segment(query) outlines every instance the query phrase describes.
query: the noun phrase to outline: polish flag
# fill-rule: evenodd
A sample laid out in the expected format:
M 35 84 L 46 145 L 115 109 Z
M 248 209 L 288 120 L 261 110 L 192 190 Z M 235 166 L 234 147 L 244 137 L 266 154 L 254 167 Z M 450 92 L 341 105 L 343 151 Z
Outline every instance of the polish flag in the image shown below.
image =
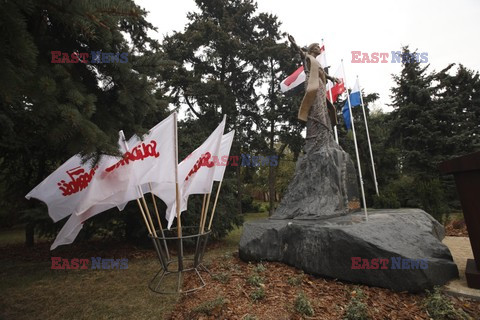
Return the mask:
M 281 93 L 285 93 L 297 87 L 305 81 L 306 77 L 303 66 L 301 66 L 293 73 L 280 83 Z M 321 54 L 316 57 L 317 60 L 323 68 L 327 68 L 326 62 L 326 58 L 325 49 L 323 45 L 321 48 Z

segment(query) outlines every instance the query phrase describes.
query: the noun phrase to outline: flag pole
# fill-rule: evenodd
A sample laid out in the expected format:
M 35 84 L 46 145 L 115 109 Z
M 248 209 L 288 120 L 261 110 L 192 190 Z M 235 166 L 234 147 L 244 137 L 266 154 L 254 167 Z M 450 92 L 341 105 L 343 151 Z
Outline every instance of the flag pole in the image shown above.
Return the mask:
M 147 227 L 147 229 L 150 235 L 152 235 L 152 234 L 156 236 L 155 228 L 151 219 L 150 214 L 146 205 L 145 198 L 143 197 L 143 193 L 140 186 L 136 186 L 139 193 L 143 199 L 143 202 L 145 206 L 145 210 L 144 210 L 140 201 L 138 198 L 136 200 L 145 222 Z M 123 131 L 124 130 L 120 130 L 120 135 L 125 147 L 125 151 L 129 151 L 129 147 Z M 146 216 L 145 211 L 146 209 L 147 214 Z M 148 223 L 147 220 L 147 216 L 148 218 Z
M 201 216 L 199 226 L 199 233 L 202 233 L 202 227 L 205 215 L 205 206 L 206 202 L 207 194 L 204 194 L 202 205 Z
M 354 123 L 353 115 L 350 100 L 350 95 L 348 91 L 347 83 L 346 79 L 344 66 L 343 59 L 341 60 L 342 66 L 342 70 L 344 78 L 344 83 L 347 93 L 347 98 L 349 107 L 349 111 L 351 122 L 354 140 L 355 149 L 357 161 L 358 170 L 359 174 L 361 190 L 363 203 L 364 205 L 364 210 L 366 221 L 368 221 L 368 216 L 364 190 L 362 173 L 361 168 L 359 155 L 357 142 L 355 130 Z
M 178 152 L 177 129 L 177 114 L 178 113 L 174 112 L 174 135 L 175 155 L 174 153 L 175 159 L 175 181 L 176 203 L 176 210 L 177 226 L 178 248 L 178 270 L 183 272 L 183 248 L 182 233 L 182 229 L 180 213 L 180 195 L 179 191 L 178 172 Z M 179 283 L 180 281 L 181 273 L 179 271 Z
M 212 223 L 215 212 L 216 207 L 219 194 L 222 184 L 223 180 L 221 181 L 220 181 L 217 189 L 216 196 L 214 202 L 210 219 L 208 227 L 207 231 L 208 230 L 212 229 L 211 228 Z
M 211 195 L 211 193 L 208 193 L 206 205 L 205 210 L 205 214 L 202 226 L 201 232 L 203 233 L 205 229 L 206 222 L 208 214 L 208 209 L 210 201 Z
M 160 217 L 159 216 L 158 208 L 156 202 L 155 196 L 152 191 L 152 187 L 151 183 L 149 183 L 149 187 L 152 198 L 152 200 L 156 214 L 157 219 L 160 227 L 160 231 L 163 238 L 164 245 L 166 252 L 167 258 L 169 261 L 170 257 L 169 252 L 165 237 L 163 228 Z
M 337 125 L 336 125 L 333 127 L 334 131 L 335 141 L 339 144 L 338 136 Z M 329 93 L 330 101 L 332 104 L 333 106 L 333 101 L 332 96 L 331 87 L 329 87 Z M 324 48 L 325 60 L 326 65 L 327 63 L 325 50 Z M 324 39 L 322 39 L 322 48 L 324 45 Z M 325 84 L 328 84 L 328 80 L 326 80 L 327 83 Z
M 357 80 L 360 92 L 360 96 L 363 113 L 366 129 L 366 131 L 371 161 L 372 168 L 374 181 L 376 192 L 377 195 L 379 195 L 378 184 L 376 176 L 376 172 L 373 155 L 369 133 L 368 125 L 367 120 L 366 113 L 364 105 L 362 91 L 361 93 L 358 75 L 357 76 Z

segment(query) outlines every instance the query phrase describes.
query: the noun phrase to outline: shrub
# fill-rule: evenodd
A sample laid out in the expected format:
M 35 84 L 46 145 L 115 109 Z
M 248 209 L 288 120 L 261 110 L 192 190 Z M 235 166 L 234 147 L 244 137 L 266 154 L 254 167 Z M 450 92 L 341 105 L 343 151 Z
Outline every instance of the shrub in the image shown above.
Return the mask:
M 427 291 L 427 296 L 424 301 L 424 306 L 428 314 L 432 319 L 437 320 L 450 320 L 448 319 L 456 320 L 471 319 L 462 309 L 455 309 L 452 302 L 446 297 L 442 294 L 439 287 L 435 287 L 433 292 Z
M 261 300 L 265 297 L 265 292 L 263 288 L 261 287 L 256 289 L 250 294 L 250 298 L 255 302 Z
M 260 206 L 258 203 L 254 202 L 252 197 L 251 196 L 247 194 L 243 194 L 242 197 L 242 213 L 247 213 L 251 212 L 255 213 L 260 211 Z
M 255 275 L 251 275 L 247 280 L 247 283 L 253 286 L 260 287 L 263 283 L 264 279 L 260 276 L 257 274 L 253 274 Z
M 366 304 L 362 301 L 364 297 L 363 291 L 358 288 L 353 292 L 355 294 L 350 301 L 346 309 L 344 320 L 367 320 L 371 318 L 368 314 L 368 309 Z
M 308 316 L 312 316 L 314 315 L 314 311 L 312 307 L 310 302 L 303 292 L 297 295 L 294 305 L 295 309 L 299 314 Z
M 378 209 L 385 208 L 400 208 L 400 203 L 397 197 L 394 193 L 390 192 L 384 192 L 386 193 L 382 193 L 379 195 L 374 195 L 373 198 L 373 207 Z
M 287 280 L 288 284 L 292 286 L 298 286 L 302 284 L 304 275 L 303 273 L 298 275 L 290 277 Z
M 212 275 L 212 277 L 213 279 L 218 281 L 223 284 L 225 284 L 229 282 L 230 278 L 230 274 L 226 272 L 221 272 L 223 273 L 220 273 Z
M 261 263 L 259 263 L 255 266 L 254 271 L 258 273 L 264 272 L 268 269 Z
M 213 313 L 217 313 L 214 311 L 220 309 L 228 302 L 222 297 L 221 297 L 216 298 L 216 299 L 204 302 L 191 310 L 196 313 L 201 313 L 205 314 L 209 316 L 213 315 Z

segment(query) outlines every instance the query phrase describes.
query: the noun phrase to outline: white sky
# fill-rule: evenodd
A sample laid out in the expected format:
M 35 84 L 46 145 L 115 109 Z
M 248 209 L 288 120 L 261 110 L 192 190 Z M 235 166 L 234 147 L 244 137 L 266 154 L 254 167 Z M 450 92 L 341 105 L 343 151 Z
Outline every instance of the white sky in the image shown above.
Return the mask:
M 390 103 L 390 89 L 393 85 L 391 74 L 398 74 L 402 68 L 400 63 L 391 63 L 391 51 L 399 51 L 402 45 L 409 45 L 411 50 L 418 49 L 418 53 L 427 52 L 431 70 L 441 70 L 450 63 L 461 63 L 471 69 L 480 70 L 480 0 L 423 0 L 404 0 L 400 1 L 364 0 L 351 1 L 347 0 L 327 1 L 315 0 L 257 0 L 258 12 L 268 12 L 276 15 L 283 24 L 281 29 L 293 35 L 300 46 L 324 40 L 328 64 L 332 66 L 331 73 L 335 71 L 340 64 L 340 59 L 344 59 L 347 85 L 352 88 L 356 77 L 359 76 L 361 86 L 367 93 L 376 92 L 380 94 L 380 101 L 375 105 L 386 111 L 392 110 L 386 104 Z M 146 0 L 134 0 L 149 12 L 147 20 L 158 28 L 158 32 L 152 36 L 162 40 L 164 35 L 183 30 L 187 22 L 186 12 L 197 10 L 195 2 L 191 0 L 163 1 Z M 352 51 L 389 53 L 388 63 L 351 63 Z

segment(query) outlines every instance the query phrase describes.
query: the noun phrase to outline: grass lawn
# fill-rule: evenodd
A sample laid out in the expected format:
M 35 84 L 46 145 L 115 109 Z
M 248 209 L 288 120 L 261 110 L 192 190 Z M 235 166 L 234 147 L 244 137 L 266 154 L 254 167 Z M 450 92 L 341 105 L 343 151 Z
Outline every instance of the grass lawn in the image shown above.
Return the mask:
M 176 295 L 162 295 L 154 293 L 147 286 L 150 280 L 160 268 L 159 260 L 152 254 L 138 258 L 129 258 L 127 270 L 52 270 L 50 257 L 47 252 L 48 243 L 43 243 L 44 256 L 31 261 L 22 258 L 16 259 L 0 257 L 0 319 L 157 319 L 162 319 L 164 314 L 172 310 L 181 296 Z M 236 251 L 241 234 L 243 228 L 236 228 L 212 250 L 207 250 L 205 261 L 229 252 Z M 23 228 L 16 228 L 0 233 L 0 246 L 5 250 L 21 249 L 24 238 Z M 267 213 L 258 213 L 246 215 L 245 220 L 265 218 Z M 82 255 L 77 258 L 90 258 L 91 256 Z M 63 250 L 68 251 L 69 245 Z M 124 258 L 118 255 L 114 258 Z M 11 246 L 16 243 L 17 247 Z

